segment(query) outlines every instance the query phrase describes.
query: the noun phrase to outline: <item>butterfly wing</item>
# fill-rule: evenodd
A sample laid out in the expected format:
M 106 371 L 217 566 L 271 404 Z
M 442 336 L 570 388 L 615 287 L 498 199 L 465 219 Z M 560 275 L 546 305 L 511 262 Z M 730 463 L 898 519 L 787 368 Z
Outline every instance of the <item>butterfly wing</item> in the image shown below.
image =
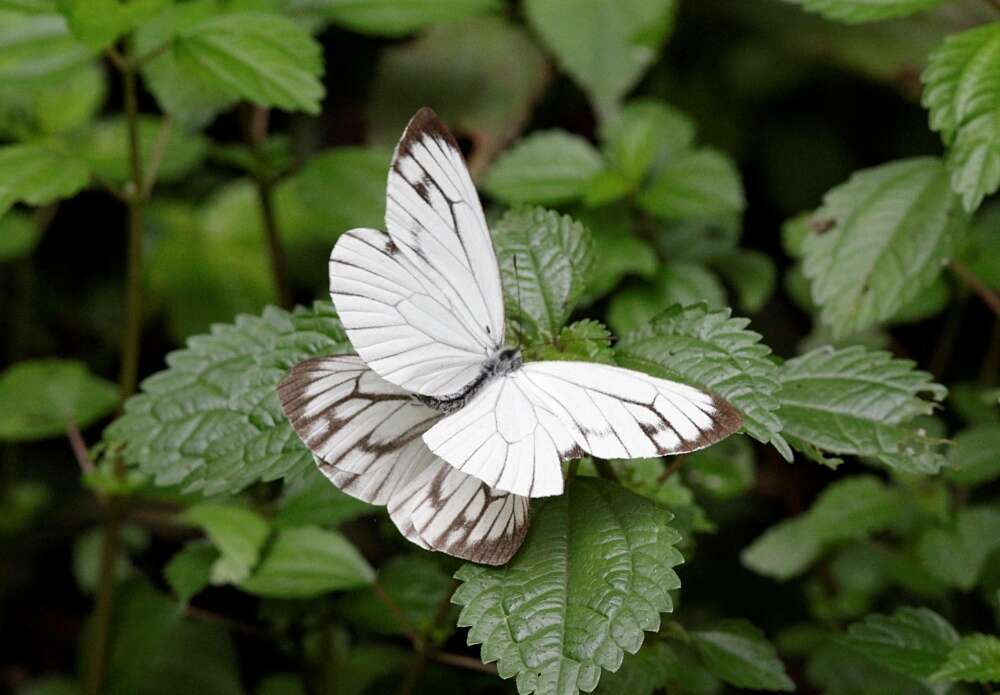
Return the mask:
M 300 438 L 312 452 L 319 468 L 338 488 L 369 503 L 388 506 L 392 520 L 407 538 L 416 544 L 477 562 L 502 564 L 512 557 L 527 531 L 527 499 L 489 489 L 485 484 L 450 467 L 428 449 L 420 436 L 441 417 L 439 413 L 415 401 L 410 394 L 380 378 L 356 356 L 311 358 L 295 366 L 277 388 L 282 408 Z
M 394 153 L 388 177 L 386 215 L 387 235 L 373 230 L 352 230 L 341 237 L 333 250 L 330 265 L 331 295 L 351 342 L 364 361 L 387 381 L 419 394 L 439 398 L 458 395 L 479 376 L 484 361 L 504 343 L 504 311 L 499 266 L 478 197 L 454 138 L 430 109 L 421 109 L 410 121 Z
M 522 368 L 490 384 L 463 409 L 433 425 L 423 437 L 431 450 L 454 466 L 496 488 L 520 495 L 541 496 L 562 493 L 561 461 L 588 453 L 604 458 L 634 458 L 684 453 L 703 448 L 735 432 L 742 425 L 738 412 L 724 400 L 688 386 L 619 367 L 583 362 L 553 361 L 526 363 Z

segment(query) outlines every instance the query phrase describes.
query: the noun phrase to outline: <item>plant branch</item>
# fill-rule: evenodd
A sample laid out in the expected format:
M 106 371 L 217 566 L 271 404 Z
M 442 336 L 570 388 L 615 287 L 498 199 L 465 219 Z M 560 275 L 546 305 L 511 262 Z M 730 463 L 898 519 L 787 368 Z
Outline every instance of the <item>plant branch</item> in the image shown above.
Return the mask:
M 683 466 L 687 459 L 687 456 L 679 455 L 674 457 L 673 461 L 671 463 L 658 478 L 657 482 L 663 484 Z
M 451 603 L 451 598 L 458 586 L 459 582 L 453 579 L 451 585 L 439 604 L 430 628 L 424 634 L 424 638 L 419 648 L 416 649 L 409 671 L 398 691 L 398 695 L 411 695 L 419 681 L 426 667 L 428 660 L 434 658 L 436 653 L 436 648 L 426 637 L 434 632 L 443 622 L 447 616 Z
M 268 168 L 263 146 L 268 130 L 268 110 L 254 105 L 248 127 L 248 140 L 258 165 L 253 174 L 268 247 L 274 285 L 280 304 L 285 308 L 291 308 L 292 304 L 291 294 L 287 278 L 287 265 L 278 222 L 274 206 L 273 191 L 275 181 Z
M 146 201 L 150 196 L 153 188 L 155 184 L 159 169 L 162 163 L 168 141 L 169 142 L 171 129 L 173 121 L 170 114 L 165 114 L 162 118 L 150 160 L 149 166 L 149 170 L 146 172 L 142 187 L 142 196 Z
M 413 645 L 415 649 L 420 649 L 424 643 L 424 639 L 417 628 L 414 626 L 400 606 L 391 598 L 380 583 L 376 580 L 372 587 L 376 597 L 384 603 L 393 614 L 408 637 Z
M 107 510 L 102 544 L 98 594 L 95 611 L 93 639 L 84 692 L 88 695 L 100 695 L 103 691 L 110 643 L 116 583 L 115 571 L 119 545 L 121 520 L 120 510 L 116 502 L 111 501 Z
M 1000 317 L 1000 297 L 987 286 L 966 266 L 962 263 L 956 260 L 951 260 L 949 266 L 959 279 L 978 295 L 981 300 L 990 308 L 997 317 Z
M 597 471 L 601 478 L 614 482 L 618 482 L 618 478 L 610 463 L 605 459 L 596 457 L 592 457 L 593 462 Z
M 137 97 L 136 74 L 126 62 L 126 68 L 123 72 L 124 96 L 128 133 L 130 180 L 128 188 L 129 204 L 129 226 L 126 289 L 125 320 L 122 348 L 122 359 L 119 379 L 123 400 L 134 393 L 137 382 L 140 341 L 142 301 L 142 240 L 144 207 L 142 163 L 139 134 L 139 121 Z
M 486 664 L 475 657 L 445 652 L 436 652 L 431 658 L 436 662 L 457 667 L 497 676 L 497 666 L 493 663 Z
M 89 474 L 93 472 L 94 466 L 90 459 L 87 447 L 80 431 L 76 423 L 72 421 L 66 423 L 67 436 L 82 473 Z

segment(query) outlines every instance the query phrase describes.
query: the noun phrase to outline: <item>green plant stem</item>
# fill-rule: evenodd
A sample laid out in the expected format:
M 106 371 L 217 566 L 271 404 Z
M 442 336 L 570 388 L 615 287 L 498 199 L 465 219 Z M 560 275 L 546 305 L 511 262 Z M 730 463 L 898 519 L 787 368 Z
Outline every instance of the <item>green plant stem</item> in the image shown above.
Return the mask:
M 81 433 L 76 423 L 71 421 L 67 423 L 66 428 L 68 438 L 75 457 L 83 474 L 88 474 L 93 472 L 94 468 L 93 464 L 90 460 L 86 445 Z
M 113 615 L 113 607 L 116 586 L 115 577 L 115 568 L 120 538 L 121 513 L 117 503 L 111 500 L 106 511 L 100 568 L 99 584 L 94 623 L 92 643 L 84 691 L 88 695 L 100 695 L 104 690 Z
M 998 317 L 1000 317 L 1000 297 L 987 286 L 966 266 L 962 263 L 956 260 L 952 260 L 949 264 L 949 266 L 959 279 L 971 289 L 993 312 Z
M 373 591 L 377 598 L 383 602 L 394 616 L 409 639 L 416 649 L 420 649 L 424 640 L 418 629 L 414 626 L 400 606 L 391 598 L 379 582 L 377 580 L 372 587 Z
M 497 676 L 497 667 L 494 663 L 485 664 L 477 658 L 468 656 L 443 652 L 437 652 L 431 657 L 435 662 L 484 673 Z
M 687 459 L 687 456 L 683 455 L 679 455 L 674 457 L 673 461 L 670 464 L 659 477 L 657 482 L 663 484 L 683 466 Z
M 281 306 L 287 309 L 292 307 L 292 299 L 287 277 L 287 262 L 274 205 L 274 178 L 268 170 L 266 156 L 262 148 L 267 136 L 268 124 L 268 109 L 255 106 L 252 111 L 248 131 L 250 146 L 257 161 L 258 165 L 253 173 L 269 254 L 275 291 Z

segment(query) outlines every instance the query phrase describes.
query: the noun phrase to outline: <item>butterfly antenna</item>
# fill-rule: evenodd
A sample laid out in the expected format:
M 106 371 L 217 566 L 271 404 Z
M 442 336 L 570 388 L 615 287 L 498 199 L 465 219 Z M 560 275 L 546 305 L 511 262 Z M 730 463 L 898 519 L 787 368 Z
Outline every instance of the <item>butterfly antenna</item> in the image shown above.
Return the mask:
M 517 252 L 513 257 L 513 261 L 515 276 L 515 287 L 517 306 L 517 325 L 516 336 L 518 350 L 523 347 L 523 335 L 522 316 L 523 310 L 521 300 L 519 281 L 519 274 L 517 264 Z

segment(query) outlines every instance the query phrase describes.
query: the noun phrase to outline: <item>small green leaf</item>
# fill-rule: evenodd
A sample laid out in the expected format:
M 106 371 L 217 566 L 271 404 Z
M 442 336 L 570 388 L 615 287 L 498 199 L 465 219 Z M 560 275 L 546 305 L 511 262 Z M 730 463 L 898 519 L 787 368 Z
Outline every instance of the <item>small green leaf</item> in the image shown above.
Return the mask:
M 695 126 L 690 117 L 662 102 L 650 99 L 638 99 L 627 103 L 614 121 L 603 125 L 602 134 L 605 155 L 610 165 L 623 176 L 628 183 L 628 190 L 633 190 L 641 184 L 647 175 L 658 171 L 692 147 L 695 136 Z
M 876 614 L 867 616 L 863 622 L 850 625 L 845 642 L 850 646 L 870 659 L 894 671 L 916 678 L 928 677 L 940 668 L 959 639 L 959 635 L 947 621 L 935 612 L 925 608 L 904 607 L 899 609 L 891 616 Z
M 775 365 L 769 358 L 770 348 L 760 343 L 761 335 L 746 329 L 749 319 L 732 318 L 729 310 L 712 311 L 703 304 L 683 308 L 676 306 L 670 308 L 649 324 L 623 337 L 615 347 L 619 363 L 625 366 L 705 388 L 725 398 L 737 408 L 743 417 L 745 431 L 761 443 L 772 443 L 785 458 L 791 460 L 791 452 L 780 434 L 782 426 L 774 412 L 778 406 L 776 396 L 779 389 Z
M 601 669 L 618 670 L 625 652 L 636 653 L 643 641 L 643 631 L 659 629 L 661 612 L 672 610 L 670 591 L 681 586 L 673 567 L 683 560 L 674 546 L 680 537 L 669 525 L 670 514 L 649 501 L 599 479 L 577 477 L 567 488 L 565 495 L 544 499 L 533 512 L 532 525 L 524 545 L 508 566 L 496 568 L 465 564 L 456 575 L 463 583 L 451 600 L 463 606 L 458 625 L 470 627 L 468 643 L 481 644 L 484 662 L 498 661 L 498 673 L 505 679 L 516 675 L 520 694 L 552 695 L 594 690 L 601 676 Z
M 954 438 L 954 442 L 948 453 L 949 466 L 945 472 L 947 479 L 966 485 L 978 485 L 1000 477 L 1000 424 L 983 424 L 961 432 Z
M 947 166 L 951 176 L 951 188 L 962 197 L 964 208 L 970 212 L 978 208 L 983 198 L 1000 189 L 1000 88 L 996 85 L 1000 71 L 1000 24 L 995 22 L 946 37 L 943 44 L 931 54 L 928 66 L 921 78 L 924 84 L 923 104 L 930 112 L 930 124 L 933 129 L 939 131 L 948 147 Z
M 584 319 L 564 327 L 558 334 L 543 342 L 527 345 L 523 351 L 525 359 L 530 361 L 561 360 L 598 362 L 608 364 L 616 364 L 614 353 L 611 347 L 612 337 L 609 331 L 599 322 L 589 319 Z
M 989 507 L 969 507 L 959 511 L 953 525 L 949 527 L 928 529 L 920 538 L 917 549 L 920 561 L 926 571 L 948 585 L 967 592 L 975 586 L 989 556 L 1000 547 L 1000 510 Z
M 292 20 L 277 14 L 247 12 L 210 17 L 181 32 L 172 50 L 179 65 L 189 73 L 198 74 L 201 79 L 214 85 L 216 89 L 232 98 L 242 98 L 262 106 L 318 113 L 325 89 L 319 79 L 323 71 L 322 50 L 318 43 Z
M 15 211 L 0 217 L 0 262 L 8 261 L 29 255 L 34 249 L 40 237 L 41 231 L 29 215 Z
M 52 141 L 36 141 L 34 142 L 0 147 L 0 217 L 15 203 L 20 202 L 35 206 L 41 206 L 63 198 L 71 197 L 89 184 L 90 172 L 86 164 L 63 143 Z
M 880 21 L 894 18 L 903 17 L 925 11 L 942 4 L 944 0 L 785 0 L 802 6 L 805 10 L 819 14 L 829 19 L 851 24 Z
M 42 483 L 36 481 L 22 480 L 9 485 L 4 492 L 0 493 L 0 537 L 9 537 L 21 534 L 42 517 L 52 501 L 53 494 L 49 487 Z
M 531 203 L 549 205 L 563 203 L 580 198 L 586 191 L 590 180 L 602 170 L 603 164 L 600 154 L 583 138 L 561 130 L 534 132 L 516 144 L 495 162 L 485 179 L 484 188 L 490 195 L 508 204 Z
M 536 207 L 515 209 L 507 212 L 493 227 L 494 241 L 498 255 L 509 320 L 517 322 L 520 332 L 536 336 L 540 333 L 556 334 L 562 327 L 585 290 L 587 274 L 593 260 L 589 233 L 583 226 L 568 216 Z
M 164 578 L 182 605 L 188 603 L 190 599 L 210 584 L 213 567 L 220 559 L 218 551 L 213 547 L 211 543 L 201 540 L 186 543 L 171 559 L 164 568 Z
M 612 297 L 608 310 L 608 321 L 617 334 L 623 334 L 641 327 L 670 306 L 677 305 L 685 306 L 703 302 L 713 309 L 722 309 L 726 304 L 726 295 L 724 287 L 714 273 L 699 263 L 683 261 L 660 263 L 654 278 L 636 281 L 625 286 Z
M 949 188 L 945 168 L 939 159 L 925 157 L 898 161 L 857 172 L 845 183 L 827 193 L 823 205 L 812 217 L 812 233 L 803 241 L 805 274 L 811 280 L 813 298 L 822 308 L 820 318 L 833 329 L 835 337 L 842 338 L 892 318 L 898 310 L 936 279 L 953 251 L 966 222 L 957 197 Z
M 65 18 L 54 14 L 42 14 L 34 15 L 5 11 L 0 7 L 0 85 L 28 84 L 35 85 L 64 78 L 92 60 L 95 51 L 83 45 L 70 33 Z
M 854 346 L 837 350 L 829 347 L 821 348 L 787 361 L 777 370 L 782 387 L 779 397 L 781 408 L 778 414 L 784 424 L 784 433 L 794 447 L 833 466 L 840 462 L 836 459 L 826 461 L 820 451 L 841 455 L 854 455 L 872 459 L 892 468 L 919 473 L 934 473 L 946 462 L 933 448 L 934 443 L 921 432 L 905 425 L 912 417 L 933 413 L 933 401 L 941 401 L 946 394 L 946 388 L 932 382 L 930 374 L 914 369 L 914 362 L 894 358 L 888 353 Z
M 139 138 L 143 172 L 148 174 L 154 156 L 158 149 L 163 148 L 157 171 L 157 180 L 167 182 L 180 180 L 200 165 L 207 152 L 207 140 L 199 134 L 187 133 L 176 128 L 161 131 L 162 120 L 152 117 L 143 117 L 139 122 Z M 120 183 L 130 180 L 128 135 L 126 121 L 122 116 L 94 123 L 83 136 L 80 155 L 88 164 L 94 173 L 112 182 Z
M 240 583 L 248 576 L 256 565 L 263 547 L 270 534 L 269 524 L 264 518 L 246 507 L 206 502 L 191 507 L 180 517 L 183 521 L 201 527 L 221 555 L 212 566 L 210 580 L 214 584 Z
M 386 191 L 386 174 L 391 156 L 388 151 L 353 147 L 339 147 L 313 155 L 301 170 L 287 181 L 308 211 L 316 226 L 324 229 L 325 245 L 332 243 L 330 235 L 336 235 L 349 229 L 361 227 L 380 228 L 384 226 Z
M 759 690 L 790 691 L 796 688 L 788 676 L 775 650 L 762 631 L 747 621 L 739 620 L 726 620 L 709 627 L 690 632 L 692 643 L 709 671 L 724 681 L 734 686 Z
M 667 162 L 650 184 L 638 197 L 638 203 L 645 210 L 666 220 L 703 219 L 715 219 L 741 213 L 745 206 L 743 187 L 740 174 L 732 160 L 722 152 L 709 148 L 702 148 L 685 152 Z
M 942 668 L 932 676 L 932 680 L 984 683 L 993 683 L 1000 682 L 1000 638 L 993 635 L 973 634 L 962 638 L 958 645 L 952 650 Z
M 16 363 L 0 374 L 0 441 L 30 441 L 64 435 L 68 424 L 73 423 L 82 429 L 112 412 L 118 403 L 118 387 L 112 383 L 92 375 L 82 363 L 68 360 L 42 359 Z
M 168 5 L 173 0 L 57 0 L 60 11 L 66 18 L 73 33 L 86 45 L 98 49 L 102 49 L 110 45 Z
M 84 63 L 55 77 L 22 84 L 7 82 L 0 92 L 0 137 L 13 140 L 30 141 L 42 137 L 70 133 L 90 121 L 102 107 L 108 91 L 107 77 L 104 68 L 95 62 Z
M 346 521 L 374 512 L 376 508 L 341 491 L 317 469 L 313 468 L 299 480 L 286 485 L 274 516 L 271 521 L 276 528 L 307 525 L 313 525 L 333 528 Z
M 252 594 L 275 598 L 311 598 L 335 591 L 358 588 L 371 584 L 375 578 L 375 573 L 358 551 L 339 533 L 310 526 L 280 529 L 254 573 L 239 584 L 242 589 Z
M 402 36 L 432 25 L 450 22 L 501 9 L 500 0 L 409 0 L 405 2 L 396 2 L 389 0 L 327 0 L 320 4 L 320 14 L 338 24 L 353 30 L 370 35 L 394 37 Z
M 917 323 L 941 313 L 949 304 L 952 298 L 951 285 L 940 275 L 938 278 L 899 308 L 888 322 L 895 324 Z
M 770 299 L 775 290 L 777 278 L 777 269 L 771 257 L 765 253 L 753 250 L 742 250 L 736 253 L 723 255 L 713 259 L 711 264 L 735 291 L 741 309 L 752 314 L 761 310 Z
M 679 661 L 668 645 L 663 642 L 646 643 L 635 655 L 625 655 L 622 665 L 617 671 L 604 674 L 594 695 L 651 695 L 663 686 L 669 676 L 682 668 Z
M 584 305 L 590 304 L 606 295 L 619 284 L 625 276 L 634 275 L 648 278 L 654 275 L 660 263 L 656 251 L 650 243 L 636 236 L 630 223 L 628 210 L 617 206 L 604 206 L 596 208 L 574 210 L 573 215 L 590 231 L 593 244 L 593 256 L 601 261 L 591 264 L 586 286 L 586 292 L 580 303 Z

